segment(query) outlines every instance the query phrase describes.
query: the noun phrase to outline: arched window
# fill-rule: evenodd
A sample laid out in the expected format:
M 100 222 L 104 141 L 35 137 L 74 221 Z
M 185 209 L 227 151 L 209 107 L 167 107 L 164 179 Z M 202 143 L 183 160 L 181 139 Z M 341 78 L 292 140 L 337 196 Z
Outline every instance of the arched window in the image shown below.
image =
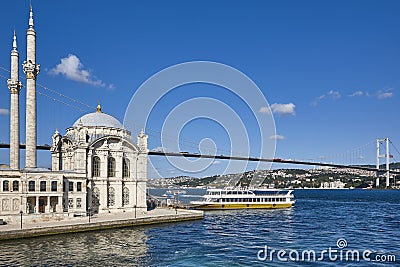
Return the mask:
M 92 167 L 92 176 L 95 177 L 99 177 L 100 175 L 100 158 L 96 156 L 94 158 L 93 156 Z
M 124 178 L 128 178 L 130 177 L 129 164 L 129 160 L 125 158 L 123 158 L 123 176 Z
M 35 191 L 35 181 L 29 181 L 28 184 L 28 191 Z
M 7 180 L 3 181 L 3 191 L 9 191 L 9 182 L 10 181 Z
M 19 181 L 13 181 L 13 191 L 19 191 Z
M 100 193 L 99 188 L 95 187 L 94 186 L 92 193 L 92 207 L 93 209 L 97 209 L 99 207 L 100 203 Z
M 123 206 L 125 206 L 129 205 L 129 189 L 126 187 L 124 187 L 123 190 Z
M 114 206 L 115 204 L 115 189 L 113 187 L 109 187 L 108 203 L 108 206 Z
M 43 191 L 41 192 L 46 191 L 46 181 L 40 181 L 40 191 Z
M 111 157 L 109 157 L 108 160 L 108 167 L 107 169 L 108 177 L 115 177 L 115 172 L 116 166 L 115 159 Z
M 57 190 L 57 181 L 52 181 L 51 184 L 51 191 L 56 192 Z

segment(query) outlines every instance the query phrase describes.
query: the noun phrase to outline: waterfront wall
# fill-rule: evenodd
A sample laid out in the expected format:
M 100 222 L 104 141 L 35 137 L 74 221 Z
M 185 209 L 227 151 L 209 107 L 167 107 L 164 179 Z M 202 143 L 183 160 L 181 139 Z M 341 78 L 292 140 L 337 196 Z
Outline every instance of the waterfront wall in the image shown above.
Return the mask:
M 80 221 L 72 223 L 65 222 L 65 225 L 37 225 L 33 227 L 33 225 L 27 229 L 5 229 L 1 229 L 5 226 L 0 226 L 0 240 L 14 239 L 32 237 L 79 232 L 92 231 L 104 229 L 128 227 L 157 224 L 179 222 L 193 220 L 200 220 L 204 218 L 204 212 L 195 210 L 187 211 L 189 210 L 182 211 L 178 210 L 177 212 L 173 211 L 169 214 L 149 216 L 143 217 L 115 220 L 85 222 Z M 83 218 L 88 220 L 88 217 Z

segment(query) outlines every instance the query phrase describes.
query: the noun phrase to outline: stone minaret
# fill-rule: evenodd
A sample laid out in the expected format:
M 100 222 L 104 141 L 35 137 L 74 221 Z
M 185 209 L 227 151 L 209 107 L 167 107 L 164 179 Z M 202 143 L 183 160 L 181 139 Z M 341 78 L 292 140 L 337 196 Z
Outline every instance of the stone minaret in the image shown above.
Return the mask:
M 23 69 L 26 76 L 26 135 L 26 168 L 35 168 L 37 163 L 36 147 L 37 141 L 37 119 L 36 112 L 37 114 L 36 101 L 36 77 L 39 73 L 40 69 L 40 65 L 36 64 L 36 33 L 34 29 L 33 16 L 32 5 L 30 11 L 29 27 L 27 31 L 27 60 L 23 64 Z
M 14 30 L 13 44 L 13 48 L 11 52 L 11 76 L 7 83 L 10 90 L 11 95 L 10 112 L 10 168 L 17 170 L 20 168 L 20 152 L 19 148 L 20 142 L 20 133 L 19 110 L 19 93 L 22 87 L 22 84 L 19 80 L 19 54 L 17 50 L 16 34 Z

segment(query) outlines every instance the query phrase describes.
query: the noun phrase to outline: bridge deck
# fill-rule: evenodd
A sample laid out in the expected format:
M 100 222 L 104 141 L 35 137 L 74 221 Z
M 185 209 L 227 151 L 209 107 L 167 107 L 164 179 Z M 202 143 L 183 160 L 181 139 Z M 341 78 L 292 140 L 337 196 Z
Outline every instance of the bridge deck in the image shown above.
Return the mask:
M 362 166 L 348 165 L 335 164 L 318 162 L 314 162 L 294 160 L 288 160 L 276 158 L 272 159 L 249 157 L 226 156 L 222 155 L 211 155 L 193 154 L 185 153 L 167 152 L 149 151 L 148 154 L 150 156 L 170 156 L 177 157 L 200 158 L 218 159 L 229 160 L 236 160 L 258 162 L 266 162 L 286 164 L 318 166 L 354 169 L 385 173 L 387 171 L 384 169 L 380 169 Z M 38 145 L 37 148 L 39 150 L 50 150 L 51 146 L 47 145 Z M 0 148 L 8 148 L 11 146 L 8 144 L 0 144 Z M 400 171 L 390 170 L 389 169 L 389 173 L 400 174 Z M 20 144 L 20 149 L 26 149 L 26 144 Z

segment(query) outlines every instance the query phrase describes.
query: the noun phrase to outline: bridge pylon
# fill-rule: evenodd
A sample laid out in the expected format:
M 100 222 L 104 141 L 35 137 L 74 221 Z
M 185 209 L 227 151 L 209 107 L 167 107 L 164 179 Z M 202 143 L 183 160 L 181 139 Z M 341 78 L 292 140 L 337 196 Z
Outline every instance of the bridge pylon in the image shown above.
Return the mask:
M 376 169 L 379 169 L 380 165 L 380 158 L 386 158 L 386 187 L 389 187 L 390 185 L 390 181 L 389 162 L 390 158 L 389 149 L 389 138 L 384 138 L 386 139 L 377 139 L 376 142 Z M 385 153 L 383 154 L 380 153 L 380 145 L 382 144 L 385 143 Z M 377 171 L 376 174 L 376 187 L 379 187 L 379 171 Z

